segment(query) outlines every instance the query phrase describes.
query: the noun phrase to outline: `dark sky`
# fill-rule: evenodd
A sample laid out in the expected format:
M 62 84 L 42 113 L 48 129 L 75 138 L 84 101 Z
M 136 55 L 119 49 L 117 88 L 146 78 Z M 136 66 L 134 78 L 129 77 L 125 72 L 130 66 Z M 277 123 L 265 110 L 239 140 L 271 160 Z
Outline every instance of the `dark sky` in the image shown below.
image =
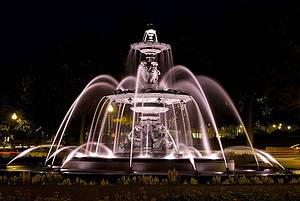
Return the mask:
M 94 42 L 108 49 L 106 54 L 113 52 L 127 52 L 130 43 L 140 40 L 147 23 L 151 22 L 156 25 L 160 40 L 171 44 L 174 50 L 186 55 L 175 60 L 175 63 L 185 64 L 194 63 L 199 59 L 204 62 L 214 62 L 225 50 L 235 54 L 240 51 L 247 51 L 255 49 L 259 51 L 267 45 L 280 37 L 276 31 L 285 23 L 294 23 L 288 28 L 298 29 L 298 7 L 291 1 L 232 0 L 228 1 L 215 0 L 213 1 L 109 1 L 70 3 L 21 2 L 1 5 L 1 61 L 2 67 L 8 65 L 13 66 L 7 76 L 33 63 L 43 62 L 44 57 L 50 56 L 52 48 L 88 43 L 86 47 Z M 201 66 L 193 65 L 189 67 L 201 73 Z M 217 61 L 220 68 L 229 61 Z M 109 55 L 110 58 L 120 59 L 120 55 Z M 194 56 L 192 51 L 204 54 Z M 298 30 L 292 34 L 298 34 Z M 230 57 L 225 59 L 234 59 Z
M 38 81 L 33 82 L 35 90 L 32 94 L 36 97 L 46 96 L 39 92 L 49 90 L 54 82 L 59 89 L 58 82 L 65 82 L 58 74 L 62 73 L 62 67 L 83 75 L 85 83 L 78 83 L 76 90 L 68 89 L 73 99 L 93 75 L 104 73 L 112 74 L 119 79 L 123 75 L 124 61 L 131 43 L 140 41 L 147 23 L 155 23 L 160 41 L 171 44 L 173 51 L 175 63 L 185 65 L 197 74 L 207 75 L 216 79 L 230 91 L 240 91 L 244 88 L 257 88 L 259 83 L 256 79 L 267 79 L 272 76 L 269 72 L 278 73 L 293 77 L 298 71 L 299 63 L 300 9 L 296 1 L 276 0 L 234 0 L 226 1 L 220 0 L 204 1 L 113 1 L 83 2 L 78 3 L 72 2 L 55 2 L 48 1 L 30 2 L 26 1 L 1 3 L 0 10 L 0 60 L 1 72 L 0 87 L 2 99 L 10 100 L 15 92 L 20 80 L 29 75 L 34 75 Z M 64 112 L 68 106 L 69 102 L 60 108 Z M 298 86 L 299 81 L 293 81 L 293 84 Z M 89 68 L 85 65 L 95 66 Z M 81 68 L 85 68 L 83 74 Z

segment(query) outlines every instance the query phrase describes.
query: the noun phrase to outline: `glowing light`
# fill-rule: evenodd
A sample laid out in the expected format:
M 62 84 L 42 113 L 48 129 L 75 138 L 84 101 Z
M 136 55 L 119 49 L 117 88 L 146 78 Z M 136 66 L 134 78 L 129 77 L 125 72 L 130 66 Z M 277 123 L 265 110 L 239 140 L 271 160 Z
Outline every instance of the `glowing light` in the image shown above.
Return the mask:
M 192 133 L 193 138 L 201 138 L 201 133 Z
M 87 155 L 79 152 L 75 154 L 75 157 L 80 158 L 88 156 Z
M 290 130 L 291 128 L 290 124 L 288 127 L 287 125 L 287 129 Z
M 164 113 L 168 111 L 169 109 L 170 108 L 164 107 L 157 107 L 159 106 L 154 107 L 153 105 L 153 107 L 147 106 L 148 107 L 143 106 L 145 107 L 141 107 L 137 106 L 139 107 L 130 107 L 131 110 L 138 113 L 144 113 L 151 114 L 156 113 L 154 114 L 160 113 Z
M 206 158 L 211 159 L 219 159 L 218 155 L 216 154 L 218 153 L 215 153 L 211 154 L 211 155 L 206 157 Z
M 280 128 L 282 125 L 282 123 L 279 123 Z
M 276 125 L 274 124 L 271 126 L 274 128 L 276 128 Z
M 13 112 L 13 116 L 12 114 L 11 119 L 16 120 L 18 117 L 15 112 L 14 114 Z
M 173 155 L 175 154 L 170 154 L 166 156 L 165 155 L 164 159 L 174 159 L 177 158 Z
M 112 105 L 109 105 L 108 108 L 108 112 L 111 113 L 115 110 L 114 109 Z
M 141 154 L 137 157 L 140 158 L 150 158 L 152 156 Z

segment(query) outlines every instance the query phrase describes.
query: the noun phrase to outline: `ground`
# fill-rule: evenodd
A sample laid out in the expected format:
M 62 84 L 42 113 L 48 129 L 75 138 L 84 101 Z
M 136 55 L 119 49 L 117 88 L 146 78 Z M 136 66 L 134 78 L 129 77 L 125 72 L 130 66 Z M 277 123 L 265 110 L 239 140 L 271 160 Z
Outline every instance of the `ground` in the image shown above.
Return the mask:
M 222 199 L 223 201 L 232 200 L 300 200 L 300 185 L 296 184 L 276 184 L 272 185 L 178 185 L 166 185 L 162 186 L 158 185 L 154 186 L 125 185 L 93 186 L 11 186 L 2 186 L 0 189 L 0 200 L 28 200 L 32 201 L 37 200 L 58 200 L 87 201 L 110 200 L 147 200 L 151 201 L 160 200 L 218 200 Z

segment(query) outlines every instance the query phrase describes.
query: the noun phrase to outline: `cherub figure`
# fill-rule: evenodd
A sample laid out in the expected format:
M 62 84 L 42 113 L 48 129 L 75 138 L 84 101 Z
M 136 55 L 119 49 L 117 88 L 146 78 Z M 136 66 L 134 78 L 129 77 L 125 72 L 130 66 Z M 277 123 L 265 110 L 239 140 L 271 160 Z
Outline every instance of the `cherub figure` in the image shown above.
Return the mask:
M 141 61 L 138 67 L 139 72 L 140 70 L 140 75 L 143 81 L 142 83 L 147 83 L 149 78 L 149 74 L 148 70 L 147 63 L 146 61 Z
M 151 64 L 149 68 L 149 83 L 152 84 L 157 84 L 159 75 L 161 74 L 159 70 L 157 69 L 158 65 L 158 63 L 156 62 L 151 62 Z

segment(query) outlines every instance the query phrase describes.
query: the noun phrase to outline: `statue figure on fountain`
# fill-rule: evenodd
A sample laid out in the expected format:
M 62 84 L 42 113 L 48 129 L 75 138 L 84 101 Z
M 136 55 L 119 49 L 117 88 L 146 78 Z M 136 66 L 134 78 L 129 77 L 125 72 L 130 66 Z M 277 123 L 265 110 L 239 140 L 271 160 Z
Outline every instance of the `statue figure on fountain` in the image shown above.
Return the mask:
M 150 153 L 154 151 L 164 150 L 167 148 L 171 149 L 173 148 L 173 144 L 169 141 L 166 129 L 160 121 L 144 120 L 135 126 L 134 130 L 129 134 L 125 140 L 125 142 L 123 148 L 128 149 L 130 148 L 130 146 L 132 135 L 133 137 L 133 148 L 138 150 L 139 148 L 144 147 L 142 148 L 145 152 Z
M 149 71 L 149 82 L 150 84 L 154 84 L 157 85 L 158 83 L 158 78 L 160 74 L 160 71 L 156 68 L 158 67 L 158 63 L 156 62 L 151 62 L 150 67 L 148 71 Z
M 145 61 L 141 61 L 138 67 L 138 69 L 140 72 L 140 74 L 142 81 L 141 83 L 146 84 L 144 83 L 148 83 L 149 75 L 148 71 L 147 62 Z M 145 87 L 144 85 L 143 87 Z
M 159 70 L 158 69 L 158 63 L 154 61 L 151 62 L 141 61 L 138 67 L 138 68 L 140 72 L 140 79 L 142 80 L 141 85 L 142 88 L 150 88 L 155 89 L 157 88 L 159 75 L 161 74 Z

